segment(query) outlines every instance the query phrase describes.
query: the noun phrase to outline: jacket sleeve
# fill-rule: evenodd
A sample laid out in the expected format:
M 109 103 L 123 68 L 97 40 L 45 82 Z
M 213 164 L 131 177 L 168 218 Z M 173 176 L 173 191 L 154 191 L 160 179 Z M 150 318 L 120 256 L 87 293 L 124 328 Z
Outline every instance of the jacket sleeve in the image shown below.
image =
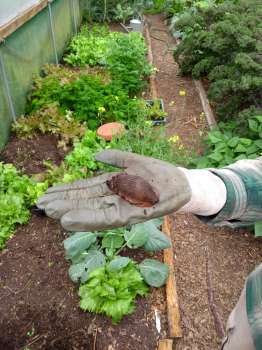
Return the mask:
M 254 224 L 255 222 L 262 221 L 262 157 L 255 160 L 241 160 L 231 165 L 221 169 L 208 169 L 213 173 L 222 179 L 225 184 L 227 192 L 227 199 L 223 209 L 215 215 L 207 217 L 201 216 L 197 216 L 203 221 L 209 224 L 217 226 L 224 226 L 235 227 L 248 226 Z

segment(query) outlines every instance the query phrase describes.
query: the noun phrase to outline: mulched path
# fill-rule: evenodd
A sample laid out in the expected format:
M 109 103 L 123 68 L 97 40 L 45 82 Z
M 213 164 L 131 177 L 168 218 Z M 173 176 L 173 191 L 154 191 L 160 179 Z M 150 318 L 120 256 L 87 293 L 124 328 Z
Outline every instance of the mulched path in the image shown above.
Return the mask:
M 207 282 L 206 263 L 208 259 L 210 277 L 216 304 L 225 327 L 229 314 L 237 301 L 247 276 L 262 260 L 262 250 L 261 240 L 255 239 L 253 234 L 243 229 L 233 230 L 225 228 L 216 228 L 205 225 L 192 215 L 182 214 L 173 214 L 173 240 L 175 255 L 175 264 L 179 303 L 181 312 L 183 332 L 183 337 L 176 342 L 175 350 L 220 350 L 220 339 L 215 328 L 213 316 L 210 310 L 207 292 Z M 178 134 L 183 144 L 199 153 L 203 148 L 202 140 L 208 129 L 204 119 L 200 115 L 202 111 L 202 106 L 193 82 L 190 78 L 180 76 L 178 67 L 173 60 L 172 51 L 176 44 L 175 40 L 169 35 L 167 27 L 162 16 L 148 16 L 152 40 L 154 63 L 159 70 L 156 77 L 158 93 L 164 100 L 169 119 L 167 130 L 168 135 Z M 186 91 L 186 96 L 180 96 L 178 91 Z M 170 105 L 170 101 L 174 101 L 174 105 Z

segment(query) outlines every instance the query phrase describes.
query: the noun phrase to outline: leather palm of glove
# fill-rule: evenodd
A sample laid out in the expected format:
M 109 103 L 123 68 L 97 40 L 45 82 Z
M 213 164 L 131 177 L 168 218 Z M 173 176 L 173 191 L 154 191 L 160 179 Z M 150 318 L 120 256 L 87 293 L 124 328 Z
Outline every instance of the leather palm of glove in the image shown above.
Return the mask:
M 108 173 L 92 178 L 85 180 L 81 180 L 65 185 L 58 185 L 50 188 L 38 201 L 37 206 L 41 209 L 45 210 L 46 215 L 52 218 L 61 220 L 61 224 L 66 230 L 73 231 L 96 231 L 119 227 L 129 224 L 134 224 L 171 213 L 180 208 L 190 200 L 191 194 L 190 186 L 183 172 L 178 168 L 166 162 L 132 153 L 115 150 L 107 150 L 100 153 L 96 156 L 96 160 L 122 169 L 129 174 L 141 176 L 155 188 L 159 194 L 159 202 L 153 206 L 148 208 L 142 208 L 131 204 L 112 192 L 105 182 L 117 173 Z

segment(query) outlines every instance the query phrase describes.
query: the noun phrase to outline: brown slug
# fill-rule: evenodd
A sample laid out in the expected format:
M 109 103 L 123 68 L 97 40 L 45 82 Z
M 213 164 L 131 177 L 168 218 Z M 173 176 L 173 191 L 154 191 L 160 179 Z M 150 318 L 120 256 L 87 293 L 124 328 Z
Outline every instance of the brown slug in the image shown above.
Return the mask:
M 118 195 L 122 198 L 127 201 L 131 204 L 141 207 L 151 207 L 159 201 L 159 196 L 156 190 L 146 181 L 142 177 L 125 173 L 119 173 L 106 182 L 110 190 Z

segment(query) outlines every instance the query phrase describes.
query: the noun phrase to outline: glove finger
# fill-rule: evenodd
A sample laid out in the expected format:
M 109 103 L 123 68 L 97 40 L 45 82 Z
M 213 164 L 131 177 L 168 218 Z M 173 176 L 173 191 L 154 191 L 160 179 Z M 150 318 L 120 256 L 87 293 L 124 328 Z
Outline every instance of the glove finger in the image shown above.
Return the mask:
M 53 201 L 46 206 L 45 211 L 46 215 L 54 219 L 59 219 L 68 212 L 74 210 L 80 210 L 87 209 L 91 210 L 104 209 L 109 208 L 115 201 L 115 195 L 111 195 L 111 196 L 92 198 L 88 200 L 84 199 L 77 200 L 75 199 L 70 201 L 62 200 L 57 200 Z
M 111 172 L 113 173 L 108 173 L 87 179 L 83 179 L 75 181 L 71 183 L 62 185 L 57 185 L 49 188 L 46 192 L 47 193 L 53 193 L 69 191 L 74 190 L 79 190 L 84 189 L 98 185 L 103 184 L 110 177 L 117 173 Z
M 90 187 L 82 189 L 71 189 L 66 191 L 60 192 L 47 193 L 40 197 L 37 203 L 37 207 L 41 209 L 45 209 L 48 205 L 54 201 L 60 200 L 61 201 L 66 201 L 70 202 L 76 200 L 89 200 L 87 199 L 92 198 L 103 197 L 112 194 L 112 193 L 105 182 L 104 183 L 96 185 L 92 187 Z
M 119 150 L 109 149 L 98 153 L 95 157 L 95 159 L 100 162 L 120 168 L 126 168 L 130 167 L 133 163 L 141 162 L 145 157 L 138 155 L 134 153 L 121 151 Z
M 107 208 L 92 210 L 89 209 L 73 210 L 65 214 L 61 219 L 61 224 L 66 230 L 71 231 L 99 231 L 112 228 L 120 227 L 124 226 L 128 224 L 132 224 L 148 220 L 147 213 L 144 209 L 131 205 L 120 198 L 113 198 L 113 203 Z

